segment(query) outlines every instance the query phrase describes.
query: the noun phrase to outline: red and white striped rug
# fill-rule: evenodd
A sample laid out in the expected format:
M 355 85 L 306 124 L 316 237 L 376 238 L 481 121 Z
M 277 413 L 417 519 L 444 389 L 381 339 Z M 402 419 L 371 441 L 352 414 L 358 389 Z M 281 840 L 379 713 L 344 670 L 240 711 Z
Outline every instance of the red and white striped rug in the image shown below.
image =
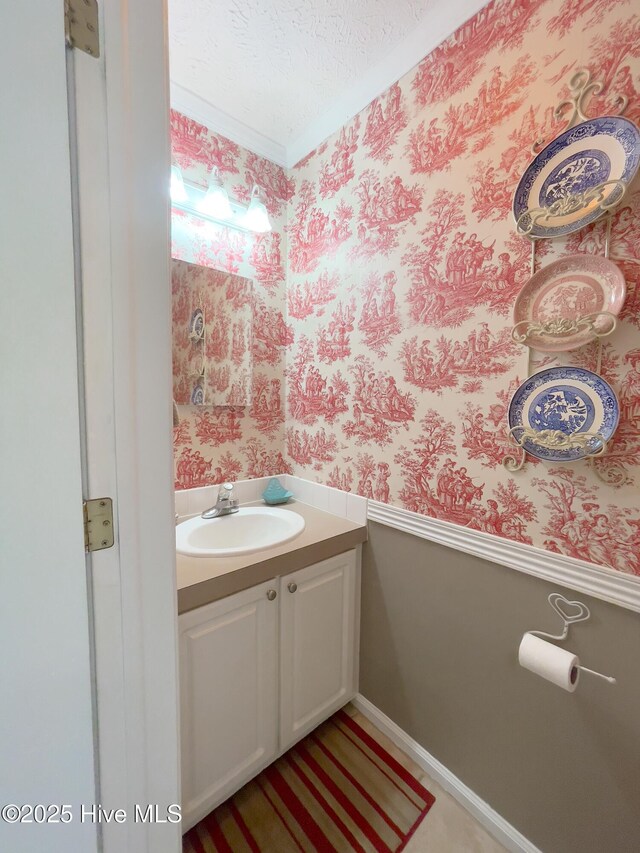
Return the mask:
M 344 711 L 339 711 L 183 836 L 183 853 L 298 853 L 348 851 L 396 853 L 402 849 L 435 801 L 433 795 L 374 738 Z

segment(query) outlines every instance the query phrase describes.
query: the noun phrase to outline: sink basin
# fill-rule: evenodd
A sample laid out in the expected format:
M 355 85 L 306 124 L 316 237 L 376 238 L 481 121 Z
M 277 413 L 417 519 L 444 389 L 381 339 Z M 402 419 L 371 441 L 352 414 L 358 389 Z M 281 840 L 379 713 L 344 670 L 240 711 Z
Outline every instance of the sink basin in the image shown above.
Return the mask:
M 294 512 L 270 507 L 241 507 L 238 512 L 212 519 L 204 519 L 198 516 L 176 526 L 176 549 L 179 554 L 195 557 L 221 557 L 242 555 L 273 547 L 293 539 L 304 530 L 305 522 L 302 516 Z

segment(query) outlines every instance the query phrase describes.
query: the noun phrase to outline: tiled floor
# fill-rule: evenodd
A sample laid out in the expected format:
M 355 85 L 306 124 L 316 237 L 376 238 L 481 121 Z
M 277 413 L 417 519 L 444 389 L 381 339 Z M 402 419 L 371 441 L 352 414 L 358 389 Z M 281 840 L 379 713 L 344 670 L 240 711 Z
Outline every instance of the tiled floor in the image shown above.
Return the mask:
M 500 844 L 449 794 L 423 771 L 420 770 L 415 774 L 419 780 L 437 798 L 435 803 L 406 846 L 405 853 L 506 853 L 506 849 Z M 376 738 L 398 762 L 415 772 L 415 764 L 407 755 L 400 750 L 365 717 L 349 704 L 345 709 L 364 729 L 375 734 Z

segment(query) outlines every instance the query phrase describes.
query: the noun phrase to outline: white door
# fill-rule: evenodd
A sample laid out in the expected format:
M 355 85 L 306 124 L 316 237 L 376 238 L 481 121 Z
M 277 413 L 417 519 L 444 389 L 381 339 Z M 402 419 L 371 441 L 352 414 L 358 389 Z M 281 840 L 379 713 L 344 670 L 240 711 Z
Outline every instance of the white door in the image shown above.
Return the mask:
M 277 755 L 278 651 L 278 611 L 277 580 L 273 580 L 182 615 L 179 619 L 182 752 L 183 831 L 198 821 L 269 763 Z
M 0 822 L 1 851 L 97 851 L 97 824 L 80 820 L 80 804 L 96 803 L 88 581 L 83 532 L 80 415 L 76 335 L 76 305 L 66 61 L 61 3 L 37 0 L 33 3 L 3 3 L 0 22 L 4 42 L 0 51 L 0 102 L 4 125 L 0 137 L 0 161 L 3 165 L 0 240 L 0 315 L 4 324 L 0 338 L 0 443 L 2 458 L 2 484 L 0 502 L 0 561 L 1 565 L 0 628 L 2 636 L 0 723 L 0 804 L 68 806 L 64 815 L 52 808 L 46 816 L 57 823 L 42 823 L 44 815 L 22 811 L 27 823 Z
M 160 821 L 168 805 L 179 802 L 176 639 L 177 625 L 172 492 L 169 242 L 169 153 L 166 12 L 164 0 L 111 0 L 100 4 L 100 58 L 64 49 L 63 0 L 35 0 L 29 3 L 0 3 L 0 31 L 6 35 L 0 55 L 0 105 L 5 119 L 0 137 L 0 161 L 4 166 L 0 221 L 0 348 L 2 480 L 0 503 L 0 629 L 3 649 L 0 753 L 6 773 L 0 775 L 0 803 L 71 805 L 71 822 L 16 824 L 0 823 L 0 850 L 126 853 L 178 853 L 180 826 L 134 821 L 134 804 L 157 804 Z M 108 495 L 116 500 L 115 546 L 85 561 L 81 499 Z M 80 804 L 126 809 L 130 818 L 123 824 L 81 821 Z M 77 327 L 84 331 L 84 359 L 77 344 Z
M 356 663 L 358 616 L 357 582 L 358 578 L 357 552 L 352 550 L 281 578 L 280 634 L 281 674 L 280 749 L 285 750 L 352 698 L 356 691 Z

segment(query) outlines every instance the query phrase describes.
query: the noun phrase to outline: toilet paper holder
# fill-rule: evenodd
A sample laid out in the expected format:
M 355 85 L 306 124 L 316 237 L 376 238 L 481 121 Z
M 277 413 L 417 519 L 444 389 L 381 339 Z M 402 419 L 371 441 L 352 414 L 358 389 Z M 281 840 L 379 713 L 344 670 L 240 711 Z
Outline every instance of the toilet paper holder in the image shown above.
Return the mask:
M 568 636 L 570 625 L 590 619 L 591 614 L 587 605 L 582 602 L 569 600 L 559 593 L 551 593 L 548 597 L 548 602 L 564 623 L 562 632 L 556 635 L 537 630 L 531 630 L 525 633 L 542 638 L 554 640 L 565 640 Z M 582 671 L 596 676 L 612 684 L 616 684 L 616 678 L 585 667 L 580 664 L 577 668 Z

